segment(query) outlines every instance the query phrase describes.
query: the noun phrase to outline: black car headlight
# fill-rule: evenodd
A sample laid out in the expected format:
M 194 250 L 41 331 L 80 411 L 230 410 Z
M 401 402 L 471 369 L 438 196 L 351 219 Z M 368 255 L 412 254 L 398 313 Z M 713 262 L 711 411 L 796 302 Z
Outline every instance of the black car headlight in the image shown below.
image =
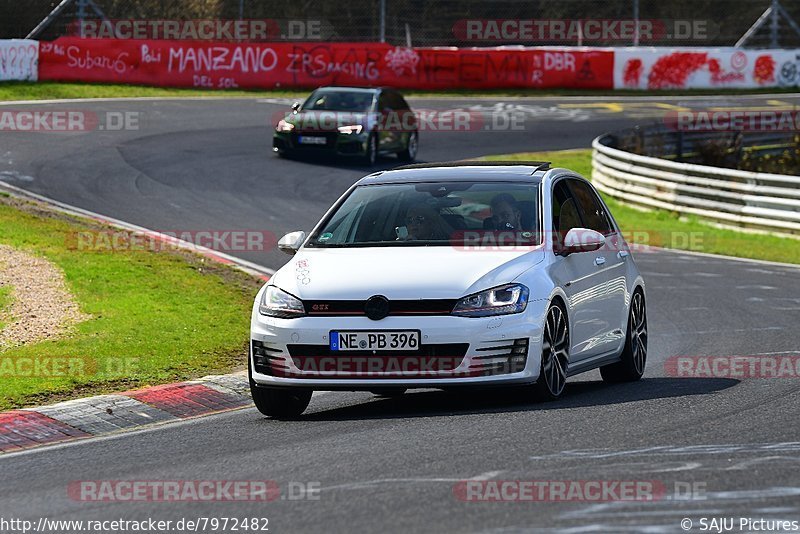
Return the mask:
M 283 318 L 288 318 L 297 317 L 305 315 L 305 310 L 302 301 L 296 297 L 274 286 L 268 286 L 263 293 L 259 305 L 259 310 L 260 314 L 267 316 Z
M 452 311 L 453 315 L 472 317 L 481 317 L 519 313 L 525 310 L 528 301 L 529 291 L 527 287 L 521 284 L 507 284 L 466 296 L 459 300 Z

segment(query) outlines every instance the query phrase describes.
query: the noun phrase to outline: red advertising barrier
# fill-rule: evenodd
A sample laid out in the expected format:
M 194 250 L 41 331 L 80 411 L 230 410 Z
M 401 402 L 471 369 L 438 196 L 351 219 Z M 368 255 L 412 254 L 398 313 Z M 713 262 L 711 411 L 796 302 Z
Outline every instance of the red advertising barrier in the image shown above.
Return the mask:
M 550 47 L 443 48 L 406 48 L 377 43 L 258 43 L 248 44 L 201 42 L 86 39 L 63 37 L 55 41 L 40 43 L 39 80 L 123 83 L 181 87 L 220 88 L 316 87 L 322 85 L 386 85 L 400 88 L 419 89 L 574 88 L 613 89 L 614 53 L 609 49 Z

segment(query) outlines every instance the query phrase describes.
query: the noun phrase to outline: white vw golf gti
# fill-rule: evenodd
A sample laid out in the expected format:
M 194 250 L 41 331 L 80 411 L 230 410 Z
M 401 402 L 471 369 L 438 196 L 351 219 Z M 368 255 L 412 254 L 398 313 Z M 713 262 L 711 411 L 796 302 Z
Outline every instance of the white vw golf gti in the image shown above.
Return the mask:
M 400 395 L 409 388 L 449 388 L 471 386 L 526 386 L 537 399 L 557 399 L 563 392 L 567 377 L 599 367 L 604 380 L 614 382 L 639 380 L 644 372 L 648 340 L 644 283 L 619 228 L 592 185 L 576 173 L 541 163 L 466 162 L 409 166 L 372 174 L 355 183 L 335 204 L 309 234 L 293 232 L 280 239 L 279 248 L 294 256 L 258 293 L 252 313 L 249 376 L 254 403 L 263 414 L 279 418 L 297 417 L 306 409 L 314 390 L 367 390 L 383 395 Z

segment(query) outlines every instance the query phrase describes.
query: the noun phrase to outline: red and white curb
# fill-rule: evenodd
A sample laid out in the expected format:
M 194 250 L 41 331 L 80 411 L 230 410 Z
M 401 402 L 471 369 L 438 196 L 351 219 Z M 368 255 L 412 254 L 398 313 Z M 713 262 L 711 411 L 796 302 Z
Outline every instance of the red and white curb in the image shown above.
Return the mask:
M 227 375 L 216 375 L 190 381 L 156 386 L 115 394 L 102 395 L 67 401 L 43 407 L 29 408 L 0 413 L 0 454 L 20 451 L 45 445 L 127 431 L 154 424 L 172 422 L 241 408 L 252 405 L 247 376 L 245 371 Z

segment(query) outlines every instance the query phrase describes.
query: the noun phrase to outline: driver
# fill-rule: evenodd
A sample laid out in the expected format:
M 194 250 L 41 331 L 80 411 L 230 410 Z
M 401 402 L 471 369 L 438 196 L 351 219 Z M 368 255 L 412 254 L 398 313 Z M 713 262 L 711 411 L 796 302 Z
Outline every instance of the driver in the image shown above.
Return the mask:
M 521 211 L 515 198 L 510 193 L 501 193 L 492 198 L 490 205 L 491 207 L 493 227 L 497 230 L 522 230 L 521 217 Z
M 447 240 L 451 232 L 448 225 L 438 212 L 437 210 L 430 206 L 423 204 L 417 204 L 409 208 L 406 214 L 405 222 L 408 232 L 407 240 Z

